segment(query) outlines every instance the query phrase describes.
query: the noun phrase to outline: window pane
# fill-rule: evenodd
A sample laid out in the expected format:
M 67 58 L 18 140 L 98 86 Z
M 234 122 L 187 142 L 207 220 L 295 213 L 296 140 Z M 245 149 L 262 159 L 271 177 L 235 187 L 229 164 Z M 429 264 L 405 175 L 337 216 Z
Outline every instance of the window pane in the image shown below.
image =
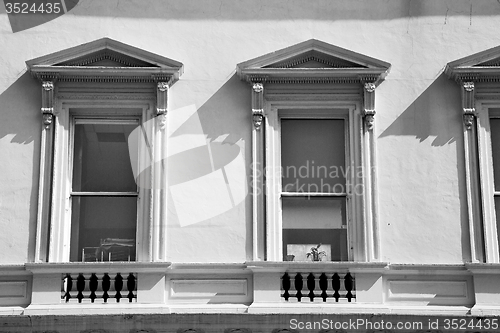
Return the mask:
M 344 119 L 281 119 L 282 188 L 283 192 L 312 192 L 335 193 L 346 193 L 345 141 L 344 130 Z
M 127 191 L 136 191 L 137 189 L 133 175 L 129 154 L 127 140 L 129 135 L 137 125 L 109 124 L 85 124 L 75 124 L 73 170 L 73 191 L 87 191 L 91 192 L 98 191 L 120 192 Z
M 98 197 L 74 196 L 72 199 L 72 228 L 71 251 L 71 261 L 82 261 L 82 252 L 84 252 L 87 261 L 105 260 L 120 261 L 128 261 L 130 256 L 130 260 L 135 260 L 135 253 L 137 210 L 137 197 Z
M 283 226 L 283 248 L 284 260 L 292 260 L 292 255 L 294 261 L 312 261 L 311 256 L 307 258 L 307 253 L 311 253 L 311 248 L 321 244 L 318 250 L 320 252 L 325 251 L 320 256 L 323 261 L 348 261 L 346 217 L 346 199 L 342 197 L 341 198 L 323 197 L 313 197 L 309 198 L 301 197 L 282 197 L 282 204 Z
M 496 218 L 497 236 L 498 242 L 500 245 L 500 198 L 499 196 L 495 196 L 494 201 L 495 199 L 495 208 Z
M 491 134 L 492 148 L 493 161 L 494 173 L 494 183 L 495 191 L 500 191 L 500 118 L 491 118 L 490 121 Z

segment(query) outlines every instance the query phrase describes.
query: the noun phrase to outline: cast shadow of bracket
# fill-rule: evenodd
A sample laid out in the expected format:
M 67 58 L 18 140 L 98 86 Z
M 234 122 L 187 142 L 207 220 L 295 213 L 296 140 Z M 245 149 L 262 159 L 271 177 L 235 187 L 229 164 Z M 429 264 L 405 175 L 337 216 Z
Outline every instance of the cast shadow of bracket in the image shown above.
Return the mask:
M 16 150 L 15 145 L 27 145 L 31 146 L 32 154 L 31 158 L 26 157 L 26 161 L 31 159 L 31 190 L 29 200 L 29 236 L 27 254 L 28 262 L 34 258 L 36 223 L 39 170 L 40 144 L 42 125 L 42 116 L 40 111 L 41 103 L 41 84 L 26 71 L 13 83 L 4 91 L 0 95 L 0 140 L 4 141 L 1 147 L 8 147 L 7 151 L 3 151 L 2 159 L 7 159 L 15 157 L 19 160 L 13 161 L 1 160 L 8 165 L 15 166 L 15 163 L 25 163 L 20 158 L 19 154 L 15 153 Z M 28 185 L 28 180 L 23 182 Z M 9 137 L 6 141 L 5 137 Z
M 468 227 L 467 200 L 465 178 L 465 163 L 462 116 L 461 111 L 461 99 L 459 86 L 443 73 L 427 88 L 423 91 L 389 127 L 383 131 L 379 138 L 394 136 L 409 136 L 414 137 L 421 143 L 427 140 L 432 140 L 431 147 L 436 148 L 454 144 L 456 152 L 456 163 L 458 191 L 457 196 L 459 200 L 461 225 L 462 256 L 465 261 L 470 260 L 470 255 Z M 428 159 L 431 155 L 424 155 L 421 160 Z M 431 163 L 431 160 L 424 163 Z
M 406 109 L 388 128 L 383 131 L 379 138 L 391 136 L 413 136 L 421 142 L 433 137 L 432 146 L 443 146 L 457 141 L 457 137 L 462 137 L 459 109 L 460 111 L 460 95 L 458 86 L 443 73 L 415 100 Z

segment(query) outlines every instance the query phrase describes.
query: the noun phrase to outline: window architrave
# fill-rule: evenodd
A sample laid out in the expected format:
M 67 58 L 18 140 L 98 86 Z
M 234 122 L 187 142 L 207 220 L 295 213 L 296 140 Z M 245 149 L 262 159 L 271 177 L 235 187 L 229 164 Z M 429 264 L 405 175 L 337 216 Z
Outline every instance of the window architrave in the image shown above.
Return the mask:
M 276 138 L 269 137 L 269 125 L 268 114 L 274 112 L 269 103 L 287 103 L 288 108 L 302 104 L 312 106 L 316 103 L 358 103 L 361 117 L 353 122 L 359 122 L 361 135 L 359 145 L 353 152 L 360 155 L 364 165 L 363 176 L 365 194 L 359 217 L 365 222 L 356 224 L 354 233 L 359 239 L 360 249 L 356 245 L 352 259 L 358 261 L 380 261 L 380 251 L 377 208 L 376 175 L 376 154 L 374 133 L 375 99 L 375 89 L 384 79 L 390 69 L 390 64 L 379 60 L 317 40 L 313 39 L 237 64 L 237 72 L 241 79 L 251 83 L 253 128 L 252 135 L 253 240 L 253 261 L 281 261 L 279 234 L 280 218 L 276 218 L 276 204 L 271 202 L 272 215 L 268 214 L 270 195 L 266 192 L 268 179 L 264 175 L 264 167 L 277 165 L 275 154 L 265 153 L 270 147 L 276 147 Z
M 469 231 L 471 254 L 470 261 L 474 263 L 500 263 L 498 235 L 495 218 L 493 166 L 491 139 L 490 117 L 495 115 L 490 110 L 500 106 L 500 46 L 492 48 L 448 63 L 445 69 L 445 73 L 459 84 L 460 88 L 464 138 L 465 170 Z
M 356 177 L 356 171 L 363 167 L 361 154 L 362 130 L 363 126 L 361 112 L 360 101 L 348 103 L 335 101 L 320 101 L 316 102 L 306 101 L 274 101 L 265 103 L 265 110 L 266 162 L 265 172 L 267 197 L 266 204 L 267 209 L 266 216 L 266 252 L 268 261 L 282 261 L 283 244 L 282 233 L 283 228 L 282 219 L 281 201 L 282 193 L 281 136 L 280 119 L 340 119 L 345 120 L 345 141 L 346 167 L 348 171 L 348 177 L 346 189 L 348 238 L 349 250 L 349 261 L 357 260 L 361 261 L 366 247 L 364 232 L 365 223 L 363 205 L 364 195 L 358 196 L 351 190 L 359 185 L 363 186 L 363 180 Z M 293 114 L 280 114 L 280 110 L 294 110 Z
M 35 258 L 35 262 L 64 262 L 69 260 L 70 218 L 67 214 L 69 177 L 68 169 L 70 146 L 71 108 L 104 109 L 110 110 L 117 107 L 140 109 L 142 122 L 151 121 L 150 139 L 152 148 L 149 158 L 154 161 L 163 157 L 166 146 L 165 126 L 167 121 L 168 93 L 170 86 L 178 80 L 183 71 L 182 63 L 136 48 L 108 38 L 103 38 L 98 40 L 27 61 L 28 68 L 32 75 L 42 82 L 42 105 L 41 109 L 43 124 L 41 146 L 39 190 Z M 167 171 L 152 167 L 149 178 L 152 190 L 141 195 L 141 225 L 138 229 L 137 240 L 137 261 L 166 261 L 166 216 L 167 190 Z M 118 111 L 115 116 L 123 116 L 124 112 Z M 143 154 L 140 159 L 146 161 L 148 157 Z
M 70 262 L 72 201 L 72 192 L 73 140 L 75 118 L 92 120 L 97 119 L 117 120 L 130 119 L 140 119 L 139 123 L 140 127 L 147 121 L 155 118 L 154 111 L 154 101 L 136 101 L 121 99 L 117 101 L 86 99 L 81 95 L 79 100 L 59 100 L 56 104 L 55 119 L 53 127 L 54 134 L 53 171 L 52 181 L 54 185 L 51 198 L 51 211 L 48 258 L 48 262 Z M 137 231 L 136 235 L 137 261 L 147 261 L 149 257 L 149 245 L 148 236 L 153 230 L 148 230 L 151 223 L 149 212 L 152 208 L 151 191 L 144 188 L 138 187 Z M 144 155 L 148 152 L 140 151 L 138 163 L 143 164 L 148 160 Z M 154 130 L 150 129 L 149 137 L 154 137 Z M 144 165 L 139 165 L 138 170 L 146 169 Z M 154 181 L 150 173 L 147 177 Z M 74 109 L 85 110 L 73 112 Z
M 481 207 L 483 221 L 484 255 L 483 261 L 496 263 L 500 262 L 499 246 L 497 236 L 498 232 L 496 222 L 496 216 L 494 196 L 495 191 L 494 186 L 494 176 L 490 118 L 500 118 L 500 111 L 491 109 L 500 108 L 500 101 L 493 101 L 476 101 L 477 112 L 477 125 L 475 129 L 477 133 L 478 149 L 478 170 L 475 172 L 479 174 L 479 185 L 481 192 L 481 201 L 472 203 Z

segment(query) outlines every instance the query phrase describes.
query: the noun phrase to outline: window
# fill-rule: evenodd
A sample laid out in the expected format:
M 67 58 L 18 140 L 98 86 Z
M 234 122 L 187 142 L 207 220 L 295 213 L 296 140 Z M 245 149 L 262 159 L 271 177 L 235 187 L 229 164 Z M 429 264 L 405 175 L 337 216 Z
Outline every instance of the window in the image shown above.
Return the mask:
M 471 255 L 470 262 L 475 263 L 496 263 L 500 262 L 500 162 L 500 105 L 498 101 L 500 97 L 500 46 L 448 63 L 445 70 L 449 77 L 454 79 L 460 86 L 464 136 L 465 174 Z
M 167 114 L 168 89 L 182 74 L 182 64 L 104 37 L 99 40 L 38 58 L 27 62 L 30 72 L 42 82 L 42 110 L 43 122 L 38 216 L 37 221 L 36 261 L 62 262 L 73 261 L 165 261 L 166 210 L 161 207 L 166 203 L 167 176 L 160 163 L 165 147 L 165 126 Z
M 495 109 L 490 111 L 490 126 L 493 167 L 494 180 L 493 185 L 493 197 L 495 209 L 496 223 L 497 237 L 497 241 L 500 243 L 500 178 L 500 109 Z
M 286 110 L 282 110 L 279 115 L 281 134 L 281 162 L 282 178 L 281 195 L 283 252 L 284 260 L 307 260 L 311 256 L 310 249 L 320 244 L 316 260 L 339 261 L 348 261 L 347 213 L 347 167 L 346 163 L 349 159 L 346 147 L 347 121 L 342 118 L 330 118 L 327 111 L 322 118 L 298 118 Z
M 240 77 L 252 84 L 253 146 L 252 176 L 254 260 L 281 261 L 380 261 L 379 255 L 376 188 L 375 149 L 373 130 L 375 110 L 374 103 L 375 88 L 384 78 L 391 65 L 317 40 L 310 40 L 239 64 L 237 68 Z
M 71 204 L 71 261 L 135 261 L 135 248 L 138 216 L 137 211 L 139 193 L 132 170 L 128 144 L 127 140 L 132 132 L 139 124 L 139 119 L 87 118 L 73 117 L 72 126 L 73 151 L 72 158 L 72 183 L 70 196 Z M 138 146 L 132 144 L 130 148 Z

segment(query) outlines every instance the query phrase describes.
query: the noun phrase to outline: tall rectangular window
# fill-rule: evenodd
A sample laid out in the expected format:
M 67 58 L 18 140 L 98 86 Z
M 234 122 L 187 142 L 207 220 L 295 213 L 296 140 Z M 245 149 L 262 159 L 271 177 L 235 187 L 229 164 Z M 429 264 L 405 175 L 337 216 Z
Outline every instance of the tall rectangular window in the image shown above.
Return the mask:
M 138 189 L 134 179 L 127 140 L 129 135 L 139 124 L 139 119 L 106 119 L 74 118 L 73 127 L 73 150 L 71 200 L 72 211 L 71 224 L 71 238 L 70 261 L 135 261 L 135 246 L 136 242 Z
M 493 162 L 494 190 L 494 199 L 496 220 L 497 232 L 497 238 L 500 244 L 500 117 L 492 118 L 490 120 L 491 139 L 492 155 Z
M 330 118 L 320 119 L 287 118 L 283 115 L 280 119 L 281 125 L 281 169 L 282 173 L 281 192 L 283 251 L 284 260 L 291 261 L 348 261 L 347 196 L 348 191 L 347 186 L 348 168 L 346 164 L 348 150 L 346 144 L 347 120 Z

